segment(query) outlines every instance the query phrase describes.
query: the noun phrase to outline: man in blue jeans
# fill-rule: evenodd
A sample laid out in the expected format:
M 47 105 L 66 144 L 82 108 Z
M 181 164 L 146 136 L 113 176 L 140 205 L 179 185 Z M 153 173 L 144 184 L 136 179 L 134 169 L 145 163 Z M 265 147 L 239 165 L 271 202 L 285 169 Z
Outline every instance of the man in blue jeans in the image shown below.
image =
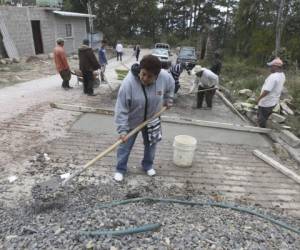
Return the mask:
M 147 55 L 141 60 L 140 65 L 135 64 L 124 80 L 120 88 L 115 108 L 115 121 L 120 138 L 123 142 L 119 147 L 117 151 L 117 161 L 116 172 L 113 178 L 118 182 L 122 181 L 127 170 L 127 165 L 128 159 L 137 136 L 137 134 L 129 138 L 126 137 L 128 133 L 144 121 L 152 117 L 164 106 L 171 107 L 173 102 L 174 88 L 174 81 L 170 74 L 165 70 L 161 69 L 161 64 L 158 58 L 151 55 Z M 144 171 L 150 176 L 154 176 L 156 172 L 153 167 L 153 163 L 155 155 L 157 140 L 152 140 L 153 132 L 159 132 L 160 128 L 160 120 L 158 119 L 156 124 L 153 125 L 150 130 L 149 125 L 141 131 L 142 133 L 144 144 L 144 156 L 141 164 Z

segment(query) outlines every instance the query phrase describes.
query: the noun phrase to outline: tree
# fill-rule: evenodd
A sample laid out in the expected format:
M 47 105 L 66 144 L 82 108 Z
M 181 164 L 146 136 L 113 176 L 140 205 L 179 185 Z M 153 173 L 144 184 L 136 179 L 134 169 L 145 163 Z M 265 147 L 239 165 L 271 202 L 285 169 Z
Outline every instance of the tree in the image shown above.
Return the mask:
M 63 10 L 68 11 L 74 12 L 87 13 L 87 7 L 86 0 L 64 0 L 63 5 Z
M 281 39 L 282 29 L 282 23 L 283 15 L 285 0 L 280 0 L 279 8 L 277 16 L 276 33 L 275 51 L 275 56 L 278 56 L 278 51 L 279 53 Z

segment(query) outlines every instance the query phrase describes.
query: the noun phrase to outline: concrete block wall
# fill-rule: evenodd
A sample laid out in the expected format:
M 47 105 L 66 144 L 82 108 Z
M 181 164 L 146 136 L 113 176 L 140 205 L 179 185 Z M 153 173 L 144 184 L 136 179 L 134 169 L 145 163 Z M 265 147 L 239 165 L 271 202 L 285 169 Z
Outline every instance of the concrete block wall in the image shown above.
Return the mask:
M 86 18 L 66 17 L 62 17 L 56 16 L 55 21 L 56 19 L 56 37 L 61 37 L 65 39 L 65 47 L 66 53 L 70 54 L 71 53 L 77 53 L 78 48 L 80 47 L 84 38 L 87 38 L 86 22 Z M 71 24 L 72 26 L 72 37 L 66 37 L 66 24 Z
M 55 35 L 55 25 L 56 25 L 54 13 L 53 15 L 52 11 L 51 11 L 40 8 L 28 8 L 29 10 L 29 18 L 28 23 L 32 20 L 39 20 L 41 29 L 44 52 L 44 53 L 48 53 L 52 52 L 55 45 L 56 40 Z
M 27 8 L 22 8 L 6 6 L 0 6 L 0 16 L 3 20 L 5 24 L 11 38 L 14 42 L 20 56 L 27 56 L 35 54 L 33 41 L 32 34 L 31 24 L 28 20 L 28 13 Z
M 33 7 L 0 6 L 0 17 L 3 19 L 9 33 L 14 42 L 20 56 L 28 56 L 35 55 L 34 43 L 33 38 L 31 24 L 31 20 L 40 20 L 44 53 L 48 53 L 52 52 L 57 38 L 61 37 L 66 40 L 65 47 L 67 54 L 76 53 L 81 44 L 83 39 L 87 37 L 86 22 L 86 18 L 72 17 L 62 17 L 53 13 L 48 9 Z M 66 37 L 66 24 L 72 24 L 72 37 Z

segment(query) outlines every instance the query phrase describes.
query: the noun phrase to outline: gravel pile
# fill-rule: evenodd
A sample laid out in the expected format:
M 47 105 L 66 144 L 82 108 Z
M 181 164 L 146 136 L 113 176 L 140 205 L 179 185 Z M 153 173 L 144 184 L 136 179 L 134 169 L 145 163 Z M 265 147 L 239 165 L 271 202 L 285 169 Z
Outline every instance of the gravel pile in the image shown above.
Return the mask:
M 188 183 L 185 187 L 171 186 L 164 186 L 154 179 L 138 182 L 138 186 L 127 183 L 119 185 L 108 179 L 102 179 L 92 184 L 84 181 L 74 184 L 70 190 L 63 206 L 55 209 L 49 209 L 36 213 L 30 201 L 21 201 L 18 208 L 13 209 L 0 206 L 0 231 L 2 248 L 7 249 L 142 249 L 299 249 L 300 243 L 300 236 L 256 217 L 227 209 L 205 206 L 187 206 L 178 204 L 143 202 L 124 205 L 107 208 L 99 208 L 101 203 L 117 199 L 125 199 L 137 197 L 164 197 L 204 202 L 212 201 L 212 197 L 204 195 L 192 189 Z M 116 230 L 156 223 L 161 223 L 160 230 L 145 233 L 113 237 L 109 236 L 99 236 L 93 237 L 82 235 L 80 231 L 104 229 Z M 300 220 L 289 219 L 277 212 L 263 210 L 256 207 L 255 209 L 294 226 L 300 229 Z

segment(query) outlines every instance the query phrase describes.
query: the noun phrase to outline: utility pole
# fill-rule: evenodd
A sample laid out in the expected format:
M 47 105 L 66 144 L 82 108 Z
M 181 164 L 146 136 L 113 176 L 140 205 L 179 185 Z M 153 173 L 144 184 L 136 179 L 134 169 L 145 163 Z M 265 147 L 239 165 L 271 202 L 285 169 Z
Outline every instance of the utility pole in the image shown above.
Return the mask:
M 221 39 L 221 46 L 223 49 L 226 42 L 226 40 L 228 25 L 228 21 L 230 13 L 231 1 L 232 0 L 227 0 L 226 3 L 227 3 L 226 10 L 225 24 L 224 25 L 223 35 Z
M 93 25 L 93 21 L 92 12 L 90 0 L 87 1 L 87 6 L 89 17 L 89 24 L 90 34 L 90 38 L 91 48 L 93 44 L 93 32 L 94 30 Z
M 192 32 L 193 17 L 194 6 L 194 2 L 195 1 L 191 0 L 190 9 L 190 15 L 189 19 L 190 17 L 189 28 L 189 38 L 191 38 Z
M 285 4 L 285 0 L 277 0 L 281 2 L 280 3 L 277 17 L 276 32 L 275 50 L 275 56 L 277 57 L 280 49 L 280 45 L 282 32 L 283 25 L 282 25 L 284 5 Z

